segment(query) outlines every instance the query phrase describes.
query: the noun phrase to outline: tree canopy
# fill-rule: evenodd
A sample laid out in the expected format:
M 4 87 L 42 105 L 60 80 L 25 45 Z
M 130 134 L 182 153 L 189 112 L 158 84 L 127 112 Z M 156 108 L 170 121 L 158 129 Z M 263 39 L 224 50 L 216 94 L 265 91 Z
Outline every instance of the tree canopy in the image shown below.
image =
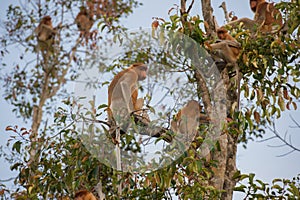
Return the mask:
M 12 134 L 7 143 L 8 150 L 2 150 L 0 155 L 10 163 L 10 170 L 18 172 L 12 187 L 0 183 L 0 195 L 2 199 L 73 199 L 76 191 L 84 189 L 92 192 L 100 199 L 171 199 L 177 197 L 181 199 L 232 199 L 233 191 L 243 192 L 245 198 L 270 199 L 276 198 L 289 199 L 300 199 L 300 177 L 296 175 L 293 180 L 275 179 L 271 185 L 255 178 L 255 174 L 242 174 L 236 167 L 237 144 L 242 144 L 246 147 L 249 140 L 265 137 L 266 127 L 274 125 L 274 119 L 281 117 L 283 111 L 297 109 L 300 95 L 299 83 L 300 23 L 298 1 L 281 2 L 275 5 L 281 12 L 285 26 L 277 32 L 266 34 L 258 30 L 252 31 L 240 25 L 235 28 L 228 27 L 230 33 L 240 45 L 240 53 L 235 65 L 217 61 L 209 47 L 217 42 L 216 30 L 219 26 L 214 19 L 210 0 L 201 0 L 202 10 L 195 16 L 190 14 L 191 9 L 196 9 L 193 1 L 182 0 L 169 9 L 169 19 L 154 17 L 152 27 L 131 31 L 122 25 L 121 19 L 130 15 L 136 7 L 143 6 L 136 0 L 111 0 L 39 1 L 29 0 L 26 4 L 10 5 L 7 10 L 3 25 L 5 32 L 0 38 L 1 42 L 0 52 L 2 57 L 14 55 L 18 48 L 18 54 L 15 61 L 8 61 L 0 57 L 1 64 L 7 73 L 1 75 L 0 79 L 4 86 L 4 99 L 14 107 L 13 113 L 26 122 L 26 126 L 7 125 L 6 131 Z M 139 85 L 139 93 L 144 99 L 145 108 L 151 119 L 152 127 L 145 127 L 155 132 L 158 126 L 165 134 L 155 138 L 139 134 L 145 130 L 131 118 L 127 120 L 132 125 L 120 140 L 122 170 L 118 169 L 118 154 L 110 134 L 111 125 L 107 121 L 107 88 L 113 76 L 133 63 L 146 63 L 149 67 L 148 78 Z M 195 135 L 189 138 L 171 131 L 171 122 L 182 107 L 192 98 L 201 104 L 201 114 L 207 116 L 208 120 L 200 124 Z M 53 25 L 38 26 L 45 17 L 49 15 Z M 295 151 L 300 151 L 285 139 L 278 137 Z M 47 40 L 41 37 L 43 31 L 39 26 L 47 30 Z M 171 137 L 173 142 L 167 142 L 166 137 Z M 222 6 L 226 14 L 226 6 Z

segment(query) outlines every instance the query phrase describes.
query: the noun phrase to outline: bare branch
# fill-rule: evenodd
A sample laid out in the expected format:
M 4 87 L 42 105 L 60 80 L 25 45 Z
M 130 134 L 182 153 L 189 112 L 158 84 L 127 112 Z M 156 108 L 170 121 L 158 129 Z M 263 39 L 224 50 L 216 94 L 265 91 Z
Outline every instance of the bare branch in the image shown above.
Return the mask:
M 293 147 L 291 135 L 289 135 L 289 139 L 287 142 L 287 138 L 288 132 L 286 131 L 283 138 L 281 135 L 276 129 L 275 123 L 274 122 L 273 127 L 268 127 L 268 128 L 275 136 L 272 137 L 265 140 L 260 140 L 262 141 L 266 141 L 272 139 L 277 138 L 284 144 L 275 146 L 268 145 L 268 146 L 273 147 L 280 147 L 287 146 L 292 149 L 292 150 L 286 153 L 280 155 L 277 157 L 282 157 L 291 153 L 295 151 L 296 151 L 300 152 L 300 149 L 294 146 Z
M 284 154 L 279 155 L 276 157 L 283 157 L 292 153 L 297 150 L 292 150 Z
M 224 12 L 225 18 L 227 23 L 230 21 L 229 16 L 227 9 L 226 4 L 225 2 L 221 2 L 223 3 L 218 7 L 221 8 L 222 8 Z
M 272 136 L 272 137 L 265 139 L 257 141 L 257 142 L 261 143 L 259 142 L 264 142 L 277 138 L 276 136 Z
M 268 147 L 277 148 L 283 147 L 287 145 L 283 144 L 281 145 L 267 145 Z
M 293 115 L 289 115 L 292 120 L 296 125 L 297 126 L 292 128 L 300 128 L 300 124 L 294 119 L 295 118 L 291 116 Z
M 18 177 L 10 177 L 12 178 L 4 179 L 2 180 L 1 178 L 0 181 L 1 182 L 3 183 L 4 182 L 9 182 L 17 178 Z
M 192 1 L 187 11 L 187 13 L 189 13 L 193 6 L 194 2 L 194 0 L 192 0 Z

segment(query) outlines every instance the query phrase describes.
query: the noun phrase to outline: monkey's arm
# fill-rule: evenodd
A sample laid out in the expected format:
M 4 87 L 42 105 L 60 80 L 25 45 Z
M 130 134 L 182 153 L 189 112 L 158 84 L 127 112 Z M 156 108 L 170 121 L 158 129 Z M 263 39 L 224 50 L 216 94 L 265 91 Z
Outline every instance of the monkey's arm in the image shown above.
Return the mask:
M 256 29 L 258 24 L 255 20 L 252 20 L 248 18 L 240 18 L 242 19 L 235 20 L 226 24 L 225 26 L 229 26 L 235 28 L 241 23 L 243 23 L 244 27 L 247 29 L 253 30 L 252 31 Z
M 53 27 L 50 26 L 45 24 L 43 24 L 40 26 L 48 31 L 55 32 L 53 28 Z
M 234 63 L 237 61 L 238 55 L 235 55 L 233 49 L 234 48 L 240 48 L 240 43 L 236 42 L 237 41 L 221 40 L 223 41 L 216 43 L 208 45 L 212 55 L 214 55 L 219 58 L 220 58 L 226 62 L 227 63 Z
M 215 43 L 221 43 L 226 44 L 231 47 L 237 48 L 241 48 L 241 44 L 239 42 L 230 40 L 223 40 L 218 39 Z
M 125 105 L 126 103 L 127 110 L 129 114 L 132 112 L 132 108 L 135 106 L 132 104 L 131 95 L 131 88 L 134 83 L 134 74 L 129 72 L 124 76 L 126 76 L 120 83 L 122 95 L 122 96 L 124 100 Z
M 43 31 L 45 31 L 50 34 L 56 34 L 56 30 L 53 30 L 55 29 L 51 26 L 45 24 L 41 24 L 40 26 L 35 29 L 35 33 L 38 34 L 39 34 Z

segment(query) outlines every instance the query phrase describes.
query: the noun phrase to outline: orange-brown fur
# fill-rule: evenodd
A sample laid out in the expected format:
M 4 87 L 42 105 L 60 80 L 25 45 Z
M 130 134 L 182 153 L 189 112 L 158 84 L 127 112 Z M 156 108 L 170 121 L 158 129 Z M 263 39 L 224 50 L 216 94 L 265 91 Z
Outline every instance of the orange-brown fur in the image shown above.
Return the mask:
M 135 77 L 131 77 L 132 83 L 129 83 L 133 86 L 130 88 L 131 92 L 131 99 L 134 111 L 141 109 L 142 106 L 140 100 L 138 101 L 137 96 L 138 98 L 138 90 L 137 85 L 136 85 L 139 80 L 142 80 L 146 77 L 141 77 L 142 69 L 147 69 L 146 65 L 142 63 L 134 63 L 136 64 L 132 64 L 129 68 L 125 69 L 117 74 L 116 74 L 108 88 L 108 111 L 107 109 L 109 121 L 113 121 L 113 116 L 111 108 L 112 103 L 113 99 L 113 92 L 116 87 L 117 84 L 120 84 L 120 81 L 123 76 L 133 76 Z
M 90 192 L 86 190 L 81 190 L 77 192 L 76 192 L 74 200 L 97 200 L 95 196 Z
M 178 132 L 182 134 L 188 134 L 193 137 L 195 136 L 197 129 L 200 123 L 206 123 L 209 121 L 209 117 L 201 112 L 202 108 L 198 102 L 194 100 L 190 100 L 175 116 L 173 120 L 171 122 L 171 130 L 174 132 Z
M 87 35 L 92 27 L 94 22 L 92 17 L 89 13 L 87 9 L 84 7 L 82 7 L 80 11 L 77 16 L 76 15 L 75 21 L 79 30 L 81 31 L 81 34 L 86 35 Z
M 211 53 L 211 54 L 216 61 L 220 59 L 221 59 L 226 63 L 234 64 L 237 60 L 238 59 L 241 47 L 240 43 L 239 43 L 231 36 L 227 33 L 224 36 L 222 33 L 222 35 L 216 43 L 211 44 L 205 43 L 205 44 Z M 225 40 L 222 40 L 222 38 L 225 38 Z M 227 37 L 227 41 L 226 39 Z
M 235 38 L 232 37 L 224 27 L 219 27 L 221 28 L 217 29 L 217 35 L 220 40 L 224 40 L 233 41 L 237 42 Z M 236 46 L 229 46 L 230 50 L 231 52 L 232 50 L 233 56 L 234 58 L 231 60 L 237 60 L 237 59 L 239 56 L 240 52 L 240 48 Z
M 54 34 L 55 33 L 53 29 L 52 20 L 50 16 L 47 16 L 43 17 L 35 31 L 37 33 L 38 39 L 38 40 L 42 41 L 46 41 L 53 38 Z
M 46 51 L 50 50 L 51 51 L 53 50 L 54 40 L 56 32 L 53 27 L 52 22 L 52 20 L 50 16 L 44 16 L 40 22 L 38 26 L 35 30 L 35 32 L 37 35 L 39 49 L 42 51 Z
M 219 39 L 224 40 L 236 41 L 228 32 L 224 27 L 221 27 L 217 29 L 217 35 Z
M 273 24 L 274 25 L 276 25 L 280 27 L 281 29 L 282 25 L 282 16 L 278 9 L 275 8 L 274 3 L 269 3 L 264 0 L 256 0 L 256 1 L 256 5 L 252 6 L 251 7 L 251 2 L 255 1 L 255 0 L 250 0 L 250 2 L 251 10 L 255 13 L 254 20 L 255 21 L 259 24 L 261 25 L 260 30 L 264 32 L 268 32 L 272 31 Z
M 249 29 L 253 31 L 256 28 L 261 32 L 265 33 L 280 30 L 281 27 L 282 29 L 282 16 L 279 10 L 275 8 L 274 4 L 273 3 L 269 3 L 264 0 L 250 0 L 250 6 L 251 10 L 255 13 L 254 19 L 252 20 L 248 18 L 242 18 L 228 23 L 227 25 L 232 26 L 234 27 L 238 25 L 242 22 L 244 23 L 245 28 Z

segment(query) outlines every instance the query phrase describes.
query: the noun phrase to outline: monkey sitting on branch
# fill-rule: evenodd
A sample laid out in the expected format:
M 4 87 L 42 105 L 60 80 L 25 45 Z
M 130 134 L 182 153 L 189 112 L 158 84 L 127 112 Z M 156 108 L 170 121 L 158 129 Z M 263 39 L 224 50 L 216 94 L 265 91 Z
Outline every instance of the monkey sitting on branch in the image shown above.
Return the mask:
M 190 100 L 175 116 L 173 120 L 171 122 L 171 130 L 175 133 L 184 134 L 185 137 L 187 142 L 189 142 L 193 140 L 197 134 L 199 125 L 204 123 L 208 123 L 211 119 L 205 114 L 201 113 L 202 108 L 198 102 L 194 100 Z
M 93 17 L 94 16 L 91 16 L 89 12 L 85 7 L 81 7 L 79 12 L 75 19 L 75 23 L 76 23 L 81 35 L 81 36 L 85 36 L 89 34 L 89 32 L 92 27 L 94 22 Z
M 55 36 L 57 32 L 56 31 L 52 24 L 52 20 L 50 16 L 44 16 L 41 20 L 38 26 L 34 31 L 37 36 L 38 45 L 38 49 L 43 53 L 44 56 L 47 52 L 53 52 L 54 50 L 54 48 L 53 48 Z
M 206 44 L 208 48 L 208 49 L 216 62 L 216 64 L 219 70 L 223 72 L 224 68 L 233 67 L 235 74 L 234 73 L 235 79 L 235 83 L 237 90 L 236 95 L 237 103 L 237 107 L 239 110 L 240 94 L 240 79 L 241 81 L 240 69 L 237 63 L 237 61 L 240 55 L 241 49 L 241 44 L 234 39 L 228 32 L 224 27 L 222 27 L 217 29 L 217 33 L 218 39 L 216 43 L 210 44 Z
M 144 126 L 145 128 L 142 134 L 147 135 L 154 137 L 159 137 L 165 134 L 166 130 L 162 128 L 156 127 L 150 127 L 150 121 L 149 117 L 144 109 L 142 109 L 144 103 L 142 98 L 138 98 L 138 82 L 146 79 L 148 67 L 142 63 L 136 63 L 127 68 L 115 75 L 108 88 L 108 122 L 111 127 L 111 132 L 114 133 L 116 128 L 120 128 L 121 133 L 125 133 L 130 125 L 131 121 L 131 116 L 133 116 L 135 122 L 140 126 Z M 163 137 L 165 141 L 169 142 L 172 139 Z M 112 134 L 113 140 L 116 134 Z
M 240 52 L 241 48 L 241 44 L 234 39 L 223 26 L 217 30 L 217 33 L 218 39 L 215 43 L 211 44 L 206 44 L 207 47 L 210 52 L 215 60 L 218 61 L 221 59 L 227 64 L 231 64 L 233 65 L 237 62 Z
M 251 30 L 252 32 L 256 30 L 263 33 L 271 33 L 279 31 L 282 27 L 283 25 L 282 20 L 282 16 L 280 12 L 276 7 L 275 9 L 274 3 L 269 3 L 264 0 L 250 0 L 250 6 L 251 10 L 255 13 L 254 19 L 253 20 L 248 18 L 243 18 L 232 21 L 225 25 L 226 26 L 236 27 L 237 26 L 241 23 L 243 23 L 244 27 L 247 29 Z

